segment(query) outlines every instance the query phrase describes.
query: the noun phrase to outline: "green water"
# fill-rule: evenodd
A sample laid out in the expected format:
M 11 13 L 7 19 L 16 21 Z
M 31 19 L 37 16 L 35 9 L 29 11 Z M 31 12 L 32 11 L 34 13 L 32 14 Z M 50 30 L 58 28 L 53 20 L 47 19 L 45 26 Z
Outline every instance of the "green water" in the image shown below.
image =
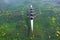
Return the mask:
M 34 14 L 36 17 L 34 19 L 34 30 L 32 34 L 31 30 L 30 25 L 29 10 L 31 8 L 29 8 L 31 3 L 30 2 L 32 1 L 24 1 L 22 0 L 19 5 L 19 3 L 10 4 L 8 5 L 4 4 L 0 4 L 1 5 L 0 8 L 0 40 L 60 40 L 60 5 L 59 7 L 60 4 L 56 4 L 58 3 L 57 2 L 59 3 L 59 1 L 50 1 L 52 2 L 41 0 L 42 1 L 38 0 L 39 1 L 33 0 L 32 2 L 34 13 Z

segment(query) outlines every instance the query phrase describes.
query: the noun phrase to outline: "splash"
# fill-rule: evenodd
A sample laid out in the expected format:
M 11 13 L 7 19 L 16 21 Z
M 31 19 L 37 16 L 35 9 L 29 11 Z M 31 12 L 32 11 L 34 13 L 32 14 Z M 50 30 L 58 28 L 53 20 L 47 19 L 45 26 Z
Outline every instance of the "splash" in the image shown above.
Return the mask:
M 31 20 L 31 29 L 33 33 L 33 20 Z

